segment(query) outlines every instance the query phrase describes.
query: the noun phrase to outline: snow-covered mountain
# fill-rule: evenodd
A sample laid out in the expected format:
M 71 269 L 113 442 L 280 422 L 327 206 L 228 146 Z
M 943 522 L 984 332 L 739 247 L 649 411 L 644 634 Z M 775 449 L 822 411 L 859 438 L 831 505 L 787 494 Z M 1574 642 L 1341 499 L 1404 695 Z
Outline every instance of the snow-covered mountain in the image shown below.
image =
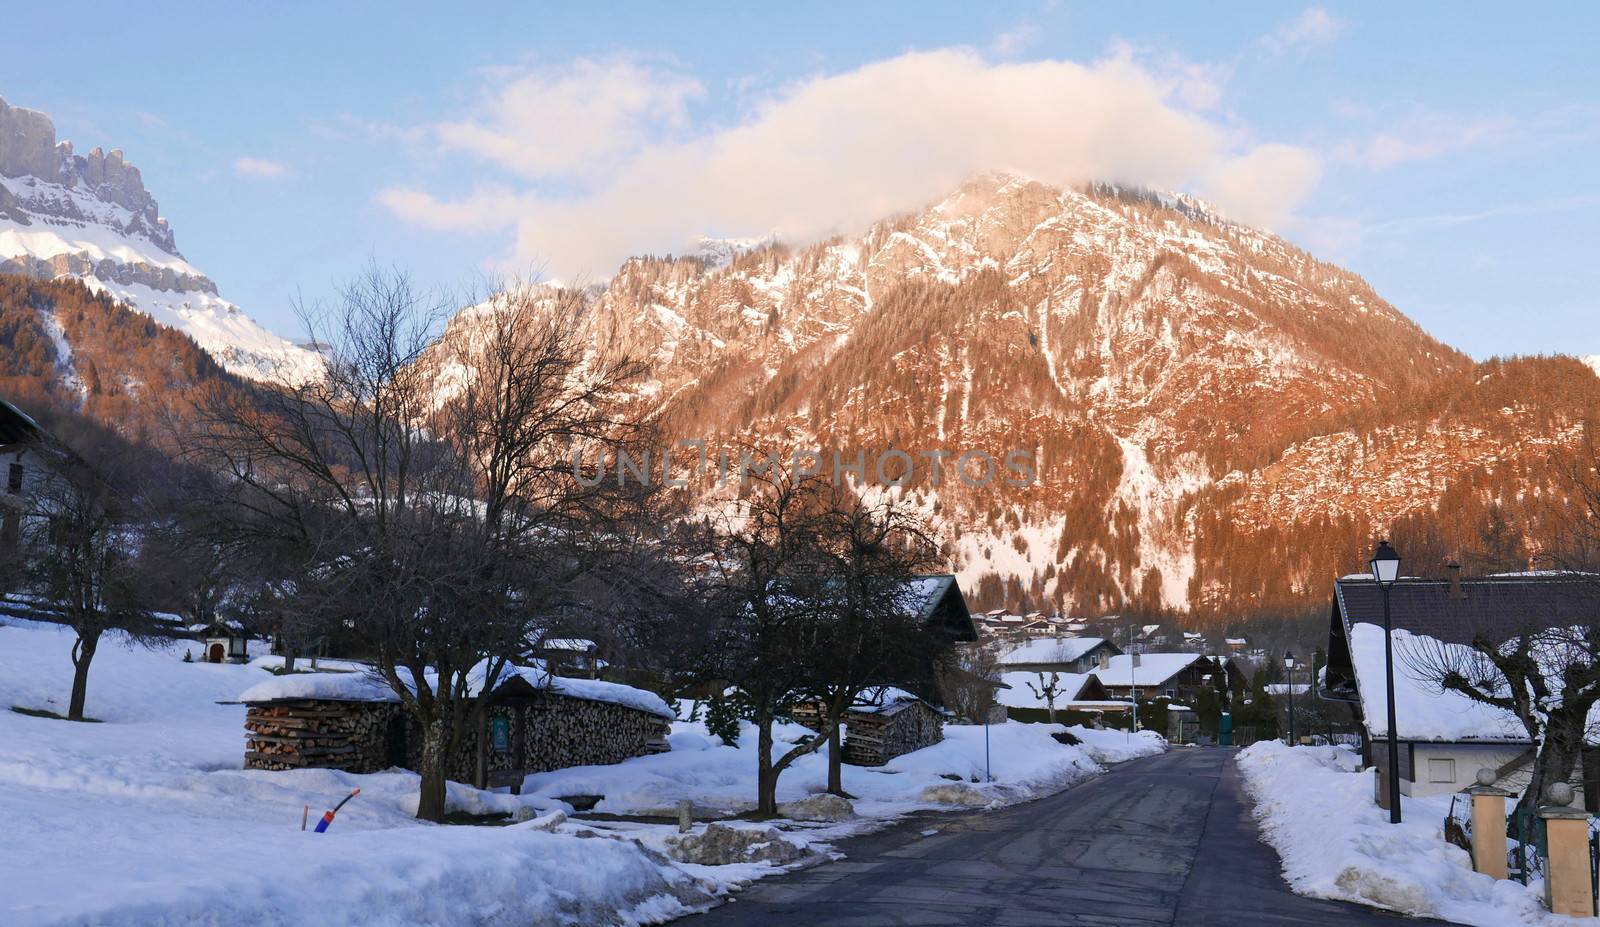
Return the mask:
M 1475 540 L 1492 499 L 1514 499 L 1545 477 L 1550 455 L 1572 445 L 1580 411 L 1600 412 L 1600 381 L 1569 359 L 1482 366 L 1429 336 L 1355 276 L 1272 235 L 1225 221 L 1193 200 L 1109 186 L 1058 189 L 1011 175 L 979 177 L 924 211 L 879 222 L 862 233 L 803 247 L 760 243 L 717 256 L 630 260 L 602 287 L 574 295 L 590 303 L 588 336 L 602 353 L 646 360 L 651 371 L 639 394 L 673 434 L 731 447 L 748 441 L 786 454 L 796 448 L 904 450 L 920 465 L 907 493 L 942 527 L 956 568 L 983 606 L 1056 607 L 1081 613 L 1171 609 L 1221 616 L 1305 602 L 1332 572 L 1364 562 L 1373 533 L 1435 523 L 1445 499 L 1455 546 Z M 949 473 L 935 486 L 924 452 L 980 450 L 998 459 L 1015 448 L 1034 452 L 1039 478 L 1032 488 L 964 486 Z
M 1595 371 L 1596 375 L 1600 377 L 1600 354 L 1586 356 L 1582 358 L 1583 362 Z
M 96 149 L 78 156 L 70 141 L 57 142 L 53 122 L 41 113 L 8 105 L 0 98 L 0 273 L 17 273 L 47 279 L 64 276 L 76 277 L 97 292 L 105 292 L 165 325 L 186 333 L 231 371 L 254 379 L 285 378 L 295 382 L 314 374 L 320 363 L 316 354 L 269 332 L 220 295 L 214 283 L 180 255 L 172 232 L 134 166 L 125 161 L 121 151 Z

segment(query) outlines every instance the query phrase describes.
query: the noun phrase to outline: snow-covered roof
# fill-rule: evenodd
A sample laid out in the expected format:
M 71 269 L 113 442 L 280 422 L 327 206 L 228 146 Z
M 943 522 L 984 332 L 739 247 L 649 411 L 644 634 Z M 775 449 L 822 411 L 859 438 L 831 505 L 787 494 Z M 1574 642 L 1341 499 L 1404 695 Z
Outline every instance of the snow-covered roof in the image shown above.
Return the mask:
M 862 703 L 851 707 L 850 712 L 861 714 L 891 714 L 914 703 L 921 702 L 942 714 L 952 714 L 947 710 L 933 704 L 906 690 L 889 685 L 863 693 Z
M 1440 690 L 1414 665 L 1427 647 L 1466 648 L 1466 644 L 1442 644 L 1398 627 L 1393 634 L 1397 736 L 1404 740 L 1431 741 L 1526 741 L 1526 733 L 1511 713 L 1475 701 L 1460 693 Z M 1350 627 L 1350 647 L 1364 719 L 1371 737 L 1387 737 L 1387 690 L 1382 626 L 1359 622 Z
M 251 687 L 237 699 L 248 704 L 294 699 L 397 702 L 399 698 L 391 686 L 379 676 L 370 672 L 336 673 L 321 672 L 276 676 Z M 541 667 L 507 665 L 496 682 L 496 688 L 510 679 L 519 677 L 536 688 L 546 688 L 554 693 L 574 698 L 615 704 L 667 718 L 676 717 L 668 705 L 655 693 L 612 682 L 551 676 Z M 486 669 L 481 663 L 469 676 L 468 695 L 474 697 L 481 693 Z
M 1138 655 L 1141 663 L 1136 669 L 1132 665 L 1132 655 L 1124 654 L 1111 657 L 1107 668 L 1093 671 L 1103 685 L 1110 687 L 1128 687 L 1136 685 L 1140 687 L 1157 686 L 1183 671 L 1203 655 L 1193 653 L 1146 653 Z
M 1096 637 L 1083 638 L 1041 638 L 1028 641 L 999 656 L 998 663 L 1002 666 L 1060 664 L 1070 663 L 1079 659 L 1097 647 L 1105 643 L 1104 639 Z
M 1267 694 L 1276 696 L 1287 695 L 1292 690 L 1295 695 L 1301 695 L 1309 693 L 1311 687 L 1309 683 L 1299 683 L 1289 684 L 1280 683 L 1276 684 L 1269 684 L 1264 687 Z
M 1035 672 L 1012 672 L 1002 674 L 1001 678 L 1010 688 L 996 690 L 996 700 L 1006 707 L 1044 709 L 1048 707 L 1045 699 L 1033 691 L 1041 685 L 1040 674 Z M 1080 695 L 1092 679 L 1092 674 L 1077 674 L 1055 673 L 1057 692 L 1055 703 L 1057 709 L 1063 709 Z M 1043 682 L 1050 682 L 1050 677 L 1047 673 Z

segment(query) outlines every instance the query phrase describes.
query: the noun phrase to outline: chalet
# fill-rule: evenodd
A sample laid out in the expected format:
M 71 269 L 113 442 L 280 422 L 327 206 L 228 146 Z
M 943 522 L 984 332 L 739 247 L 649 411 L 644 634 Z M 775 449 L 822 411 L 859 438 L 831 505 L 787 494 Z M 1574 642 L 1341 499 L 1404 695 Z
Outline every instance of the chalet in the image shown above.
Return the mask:
M 1056 637 L 1030 640 L 1000 654 L 997 661 L 1003 671 L 1036 672 L 1055 672 L 1071 674 L 1087 674 L 1100 664 L 1101 659 L 1121 652 L 1114 644 L 1102 638 L 1094 637 L 1064 638 Z
M 218 619 L 209 625 L 195 626 L 202 646 L 202 661 L 210 663 L 230 663 L 241 664 L 249 662 L 249 637 L 245 629 L 237 622 Z
M 10 402 L 0 398 L 0 469 L 4 475 L 4 492 L 0 494 L 0 549 L 10 550 L 15 548 L 20 538 L 22 524 L 32 507 L 28 501 L 52 476 L 65 461 L 70 453 L 58 445 L 37 422 Z
M 954 574 L 930 574 L 913 578 L 909 584 L 907 605 L 928 629 L 941 632 L 955 641 L 970 642 L 977 640 L 976 629 L 964 596 Z
M 544 638 L 532 651 L 533 657 L 544 662 L 552 671 L 561 675 L 593 679 L 598 677 L 602 662 L 598 657 L 598 646 L 594 641 L 577 638 Z
M 1532 629 L 1593 624 L 1600 615 L 1600 581 L 1571 574 L 1513 574 L 1462 580 L 1456 567 L 1447 580 L 1400 579 L 1391 586 L 1390 599 L 1400 793 L 1421 796 L 1453 792 L 1475 784 L 1478 769 L 1496 770 L 1503 788 L 1518 790 L 1526 786 L 1533 751 L 1523 728 L 1511 714 L 1444 690 L 1427 677 L 1426 656 L 1442 648 L 1467 647 L 1477 635 L 1497 643 Z M 1389 765 L 1382 590 L 1370 576 L 1355 575 L 1334 582 L 1323 698 L 1348 701 L 1361 728 L 1364 760 L 1375 767 L 1380 803 Z M 1582 752 L 1574 783 L 1586 808 L 1600 807 L 1600 755 L 1592 744 Z
M 1194 697 L 1201 688 L 1216 685 L 1216 674 L 1223 674 L 1230 691 L 1243 691 L 1246 683 L 1242 673 L 1232 661 L 1193 653 L 1148 652 L 1105 657 L 1094 672 L 1112 699 L 1131 699 L 1136 689 L 1141 700 L 1164 697 L 1186 703 Z
M 483 788 L 506 786 L 517 792 L 527 774 L 572 766 L 615 764 L 631 757 L 670 750 L 666 737 L 675 714 L 657 694 L 612 682 L 555 677 L 538 667 L 508 666 L 490 693 L 479 726 L 462 739 L 450 761 L 448 778 Z M 245 768 L 276 770 L 319 767 L 361 772 L 418 767 L 422 742 L 420 727 L 402 709 L 393 688 L 370 673 L 321 673 L 281 675 L 252 687 L 238 698 L 247 705 Z M 467 693 L 474 702 L 484 697 L 481 671 Z

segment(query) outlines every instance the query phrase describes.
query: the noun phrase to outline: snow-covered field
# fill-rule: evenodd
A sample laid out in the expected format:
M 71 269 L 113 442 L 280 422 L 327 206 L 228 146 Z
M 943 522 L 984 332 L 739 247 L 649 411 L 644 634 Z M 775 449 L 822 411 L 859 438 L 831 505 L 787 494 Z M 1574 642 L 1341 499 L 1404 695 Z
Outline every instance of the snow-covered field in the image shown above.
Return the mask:
M 1443 823 L 1449 809 L 1450 795 L 1402 799 L 1403 824 L 1390 825 L 1387 812 L 1375 806 L 1372 773 L 1358 771 L 1359 755 L 1341 747 L 1290 747 L 1276 741 L 1258 743 L 1240 752 L 1237 760 L 1255 804 L 1263 839 L 1280 853 L 1285 879 L 1298 894 L 1355 902 L 1482 927 L 1513 927 L 1517 925 L 1576 925 L 1595 922 L 1550 915 L 1539 900 L 1541 888 L 1493 878 L 1473 872 L 1469 853 L 1443 840 Z
M 11 705 L 64 712 L 71 678 L 69 631 L 49 625 L 10 620 L 0 626 L 0 922 L 10 927 L 51 924 L 506 924 L 511 925 L 653 923 L 714 903 L 719 895 L 775 869 L 766 863 L 710 867 L 676 863 L 658 853 L 675 827 L 573 820 L 548 833 L 536 821 L 500 827 L 427 825 L 413 821 L 417 777 L 403 770 L 361 776 L 325 770 L 274 772 L 242 769 L 244 707 L 225 703 L 266 678 L 271 657 L 243 666 L 182 663 L 183 650 L 130 649 L 109 638 L 100 647 L 89 680 L 88 714 L 103 723 L 81 724 L 15 713 Z M 950 726 L 945 743 L 896 760 L 880 771 L 845 766 L 845 787 L 860 798 L 853 823 L 793 826 L 795 843 L 822 844 L 922 808 L 1007 804 L 1056 791 L 1102 770 L 1099 764 L 1161 750 L 1159 739 L 1073 729 L 1086 740 L 1082 748 L 1059 745 L 1046 725 L 1003 724 L 991 727 L 989 750 L 995 782 L 984 783 L 984 729 Z M 695 723 L 676 726 L 672 752 L 607 766 L 569 769 L 530 777 L 521 797 L 451 785 L 450 807 L 469 812 L 571 810 L 561 796 L 605 795 L 597 810 L 618 813 L 669 812 L 679 800 L 690 799 L 699 813 L 744 811 L 754 803 L 754 731 L 736 747 L 723 746 Z M 812 755 L 783 775 L 779 799 L 803 799 L 825 783 L 825 757 Z M 304 805 L 315 816 L 357 786 L 361 789 L 324 836 L 300 830 Z

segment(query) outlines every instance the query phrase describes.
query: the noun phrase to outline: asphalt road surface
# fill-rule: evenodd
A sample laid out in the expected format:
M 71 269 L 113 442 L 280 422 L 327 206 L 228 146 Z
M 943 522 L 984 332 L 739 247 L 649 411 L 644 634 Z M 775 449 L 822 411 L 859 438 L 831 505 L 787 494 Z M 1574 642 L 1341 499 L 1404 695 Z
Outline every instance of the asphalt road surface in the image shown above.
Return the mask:
M 1295 927 L 1438 924 L 1354 905 L 1295 896 L 1282 881 L 1277 853 L 1259 841 L 1229 748 L 1179 748 L 1162 755 L 1129 762 L 1096 779 L 1048 798 L 989 813 L 920 816 L 886 831 L 840 843 L 848 859 L 758 882 L 724 906 L 680 922 L 686 927 L 738 925 L 918 925 L 1029 927 L 1033 925 L 1176 925 L 1180 927 L 1291 925 Z

